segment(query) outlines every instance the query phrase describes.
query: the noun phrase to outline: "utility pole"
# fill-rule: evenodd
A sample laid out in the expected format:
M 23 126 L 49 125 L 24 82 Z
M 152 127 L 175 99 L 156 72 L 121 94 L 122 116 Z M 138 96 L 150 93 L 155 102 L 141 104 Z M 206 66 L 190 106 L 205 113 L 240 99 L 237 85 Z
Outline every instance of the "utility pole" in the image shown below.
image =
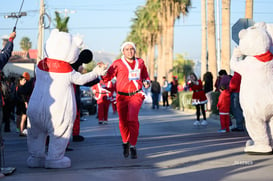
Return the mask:
M 38 63 L 42 58 L 43 60 L 43 47 L 44 31 L 44 15 L 45 11 L 44 6 L 44 0 L 40 0 L 40 11 L 39 26 L 38 39 L 37 52 L 38 50 L 37 55 L 37 65 Z

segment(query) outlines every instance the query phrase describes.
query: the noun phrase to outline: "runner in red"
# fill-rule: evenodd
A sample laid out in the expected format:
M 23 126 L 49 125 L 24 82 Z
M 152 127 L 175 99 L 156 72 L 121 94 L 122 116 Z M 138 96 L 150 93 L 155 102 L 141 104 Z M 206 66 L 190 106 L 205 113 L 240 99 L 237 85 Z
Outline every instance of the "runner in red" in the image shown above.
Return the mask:
M 145 95 L 142 90 L 143 84 L 147 89 L 150 85 L 150 80 L 144 61 L 140 58 L 135 57 L 136 52 L 136 48 L 133 42 L 125 42 L 121 47 L 122 57 L 119 59 L 114 61 L 112 65 L 109 68 L 106 75 L 101 78 L 106 82 L 109 81 L 114 77 L 116 77 L 117 105 L 117 110 L 119 117 L 119 125 L 122 139 L 123 143 L 123 151 L 124 157 L 128 157 L 131 152 L 131 159 L 136 159 L 137 157 L 136 146 L 139 133 L 139 124 L 138 117 L 139 111 L 143 102 Z

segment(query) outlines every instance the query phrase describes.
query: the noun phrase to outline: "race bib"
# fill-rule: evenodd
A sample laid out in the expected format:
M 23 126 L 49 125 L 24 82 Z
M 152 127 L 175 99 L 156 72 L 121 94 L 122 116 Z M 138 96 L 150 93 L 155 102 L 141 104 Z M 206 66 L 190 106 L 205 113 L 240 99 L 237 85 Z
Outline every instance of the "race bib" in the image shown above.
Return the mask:
M 129 78 L 128 76 L 129 80 L 139 80 L 140 78 L 140 69 L 135 69 L 137 70 L 130 70 L 129 73 Z

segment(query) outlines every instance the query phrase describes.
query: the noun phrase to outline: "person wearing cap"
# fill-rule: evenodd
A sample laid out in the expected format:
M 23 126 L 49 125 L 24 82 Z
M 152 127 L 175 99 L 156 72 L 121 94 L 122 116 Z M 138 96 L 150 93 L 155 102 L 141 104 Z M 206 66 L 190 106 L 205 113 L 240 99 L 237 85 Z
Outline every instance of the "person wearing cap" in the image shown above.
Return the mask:
M 31 79 L 30 75 L 28 72 L 24 72 L 20 78 L 19 81 L 19 85 L 16 92 L 17 96 L 17 105 L 16 109 L 17 117 L 17 126 L 19 130 L 19 136 L 26 136 L 27 134 L 26 123 L 27 117 L 26 112 L 28 105 L 29 100 L 34 87 L 34 79 Z
M 116 98 L 117 104 L 117 110 L 119 117 L 119 126 L 121 134 L 123 145 L 123 154 L 126 159 L 130 153 L 133 160 L 137 158 L 136 146 L 139 133 L 139 126 L 138 115 L 145 96 L 144 92 L 142 90 L 142 86 L 149 89 L 150 83 L 150 79 L 145 65 L 143 59 L 139 58 L 136 58 L 136 48 L 134 42 L 124 42 L 121 47 L 122 57 L 114 61 L 107 71 L 106 75 L 101 77 L 105 82 L 112 80 L 112 78 L 116 77 L 116 88 L 117 94 Z

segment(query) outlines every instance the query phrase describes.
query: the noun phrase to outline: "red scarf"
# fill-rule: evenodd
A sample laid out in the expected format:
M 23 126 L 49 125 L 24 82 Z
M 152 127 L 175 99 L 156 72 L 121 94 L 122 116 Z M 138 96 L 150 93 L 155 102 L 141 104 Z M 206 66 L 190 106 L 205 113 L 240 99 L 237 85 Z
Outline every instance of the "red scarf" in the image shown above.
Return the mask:
M 273 55 L 269 50 L 265 53 L 260 55 L 253 56 L 256 58 L 260 61 L 263 62 L 267 62 L 272 60 L 273 59 Z
M 67 73 L 72 71 L 73 69 L 69 63 L 62 61 L 54 59 L 46 58 L 42 60 L 38 63 L 38 68 L 41 70 L 48 72 L 61 73 Z

